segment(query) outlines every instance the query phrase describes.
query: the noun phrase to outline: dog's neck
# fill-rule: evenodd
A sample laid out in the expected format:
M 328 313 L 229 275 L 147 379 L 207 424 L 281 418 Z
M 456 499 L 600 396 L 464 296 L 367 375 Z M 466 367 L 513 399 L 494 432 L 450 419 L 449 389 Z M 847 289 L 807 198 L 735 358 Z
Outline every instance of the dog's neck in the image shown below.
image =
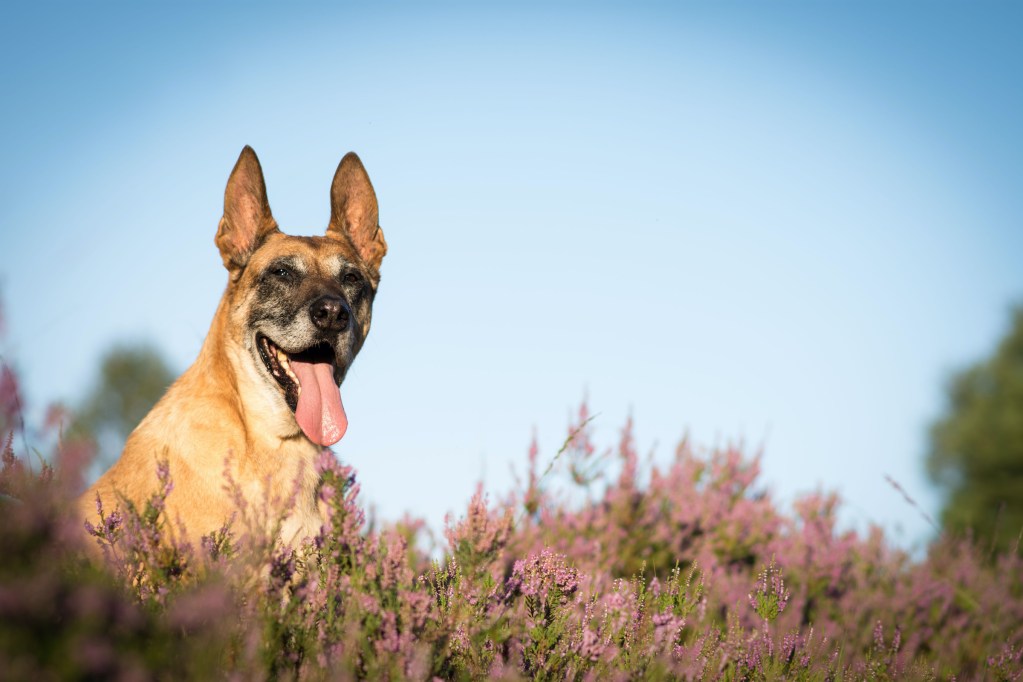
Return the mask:
M 208 335 L 196 360 L 167 394 L 182 392 L 188 396 L 187 400 L 174 399 L 161 401 L 138 429 L 159 434 L 170 448 L 189 462 L 214 456 L 222 463 L 226 460 L 236 481 L 262 482 L 241 491 L 252 502 L 257 504 L 267 496 L 282 500 L 298 492 L 297 506 L 281 534 L 287 541 L 318 529 L 314 497 L 317 478 L 315 464 L 322 448 L 305 437 L 287 404 L 268 388 L 242 339 L 230 338 L 232 304 L 226 292 L 219 304 Z M 196 452 L 179 434 L 194 433 L 196 429 L 211 429 L 217 431 L 221 452 Z M 169 413 L 163 404 L 175 406 L 175 413 Z M 218 423 L 210 423 L 210 415 L 217 415 Z

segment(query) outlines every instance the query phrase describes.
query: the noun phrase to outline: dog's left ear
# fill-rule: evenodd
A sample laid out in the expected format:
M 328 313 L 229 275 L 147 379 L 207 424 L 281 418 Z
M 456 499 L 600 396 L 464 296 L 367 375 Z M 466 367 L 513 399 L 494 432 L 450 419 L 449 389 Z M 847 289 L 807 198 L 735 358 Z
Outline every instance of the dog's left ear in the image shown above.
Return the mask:
M 350 151 L 341 161 L 336 171 L 331 188 L 331 218 L 326 235 L 340 239 L 350 239 L 361 259 L 377 271 L 388 248 L 378 222 L 378 206 L 376 196 L 368 175 L 358 156 Z
M 270 211 L 264 179 L 260 163 L 253 149 L 246 145 L 242 151 L 229 178 L 225 192 L 224 215 L 220 222 L 215 240 L 226 268 L 234 274 L 243 268 L 254 251 L 268 234 L 277 231 L 277 224 Z

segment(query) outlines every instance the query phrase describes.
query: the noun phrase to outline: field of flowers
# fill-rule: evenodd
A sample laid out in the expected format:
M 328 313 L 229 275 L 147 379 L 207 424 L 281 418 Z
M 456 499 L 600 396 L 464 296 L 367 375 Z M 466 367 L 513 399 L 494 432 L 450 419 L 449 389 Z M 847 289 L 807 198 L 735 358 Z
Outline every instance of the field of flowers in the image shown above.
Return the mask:
M 533 445 L 518 489 L 492 499 L 479 490 L 461 517 L 450 521 L 438 552 L 416 519 L 378 527 L 367 522 L 355 472 L 326 451 L 321 458 L 321 499 L 331 511 L 320 533 L 293 550 L 274 541 L 275 520 L 241 507 L 233 521 L 195 547 L 169 542 L 162 502 L 173 493 L 173 471 L 154 470 L 164 485 L 144 508 L 109 512 L 87 541 L 99 543 L 105 560 L 101 566 L 82 558 L 83 533 L 64 513 L 89 453 L 83 446 L 59 442 L 56 414 L 37 430 L 25 430 L 15 376 L 6 367 L 0 380 L 0 426 L 5 426 L 0 494 L 0 678 L 14 680 L 89 679 L 199 679 L 690 680 L 1020 679 L 1023 666 L 1023 563 L 1019 552 L 994 557 L 963 539 L 939 538 L 918 561 L 889 544 L 879 529 L 864 536 L 836 529 L 837 497 L 809 494 L 785 514 L 758 485 L 759 461 L 734 447 L 705 451 L 682 441 L 668 465 L 640 461 L 628 421 L 613 447 L 597 447 L 584 405 L 561 451 L 543 457 Z M 27 432 L 39 442 L 57 442 L 48 458 L 30 456 Z

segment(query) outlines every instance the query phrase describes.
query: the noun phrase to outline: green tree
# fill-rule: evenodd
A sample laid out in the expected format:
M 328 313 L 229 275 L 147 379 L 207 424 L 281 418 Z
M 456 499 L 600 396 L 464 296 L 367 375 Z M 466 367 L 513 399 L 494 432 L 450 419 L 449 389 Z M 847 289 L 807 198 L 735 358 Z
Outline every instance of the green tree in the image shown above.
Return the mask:
M 175 374 L 154 346 L 144 343 L 118 344 L 109 350 L 102 358 L 98 375 L 91 388 L 73 412 L 75 416 L 68 430 L 69 437 L 83 437 L 95 441 L 98 451 L 96 465 L 104 469 L 118 457 L 128 436 L 163 394 L 175 378 Z
M 978 540 L 989 543 L 999 551 L 1014 548 L 1019 552 L 1023 521 L 1023 305 L 1013 311 L 1011 329 L 991 357 L 955 375 L 948 386 L 948 403 L 945 414 L 931 426 L 927 467 L 930 477 L 946 494 L 941 520 L 946 529 L 954 533 L 972 532 Z

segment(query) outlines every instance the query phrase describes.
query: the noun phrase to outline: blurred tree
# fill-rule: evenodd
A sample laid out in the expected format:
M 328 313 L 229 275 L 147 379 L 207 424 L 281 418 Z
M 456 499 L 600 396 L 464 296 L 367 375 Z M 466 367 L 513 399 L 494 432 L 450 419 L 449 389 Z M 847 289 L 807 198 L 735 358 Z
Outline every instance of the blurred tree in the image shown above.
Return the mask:
M 945 415 L 932 425 L 926 466 L 931 479 L 946 492 L 946 500 L 941 516 L 944 527 L 957 534 L 971 529 L 977 539 L 989 543 L 997 550 L 1020 547 L 1019 539 L 1023 530 L 1023 305 L 1013 311 L 1011 329 L 999 345 L 994 356 L 955 375 L 948 386 L 948 407 Z
M 93 386 L 73 412 L 75 416 L 66 434 L 71 438 L 88 438 L 96 443 L 98 450 L 96 466 L 103 470 L 118 457 L 128 436 L 173 382 L 175 374 L 154 346 L 143 343 L 117 345 L 110 349 L 101 360 L 99 374 Z

